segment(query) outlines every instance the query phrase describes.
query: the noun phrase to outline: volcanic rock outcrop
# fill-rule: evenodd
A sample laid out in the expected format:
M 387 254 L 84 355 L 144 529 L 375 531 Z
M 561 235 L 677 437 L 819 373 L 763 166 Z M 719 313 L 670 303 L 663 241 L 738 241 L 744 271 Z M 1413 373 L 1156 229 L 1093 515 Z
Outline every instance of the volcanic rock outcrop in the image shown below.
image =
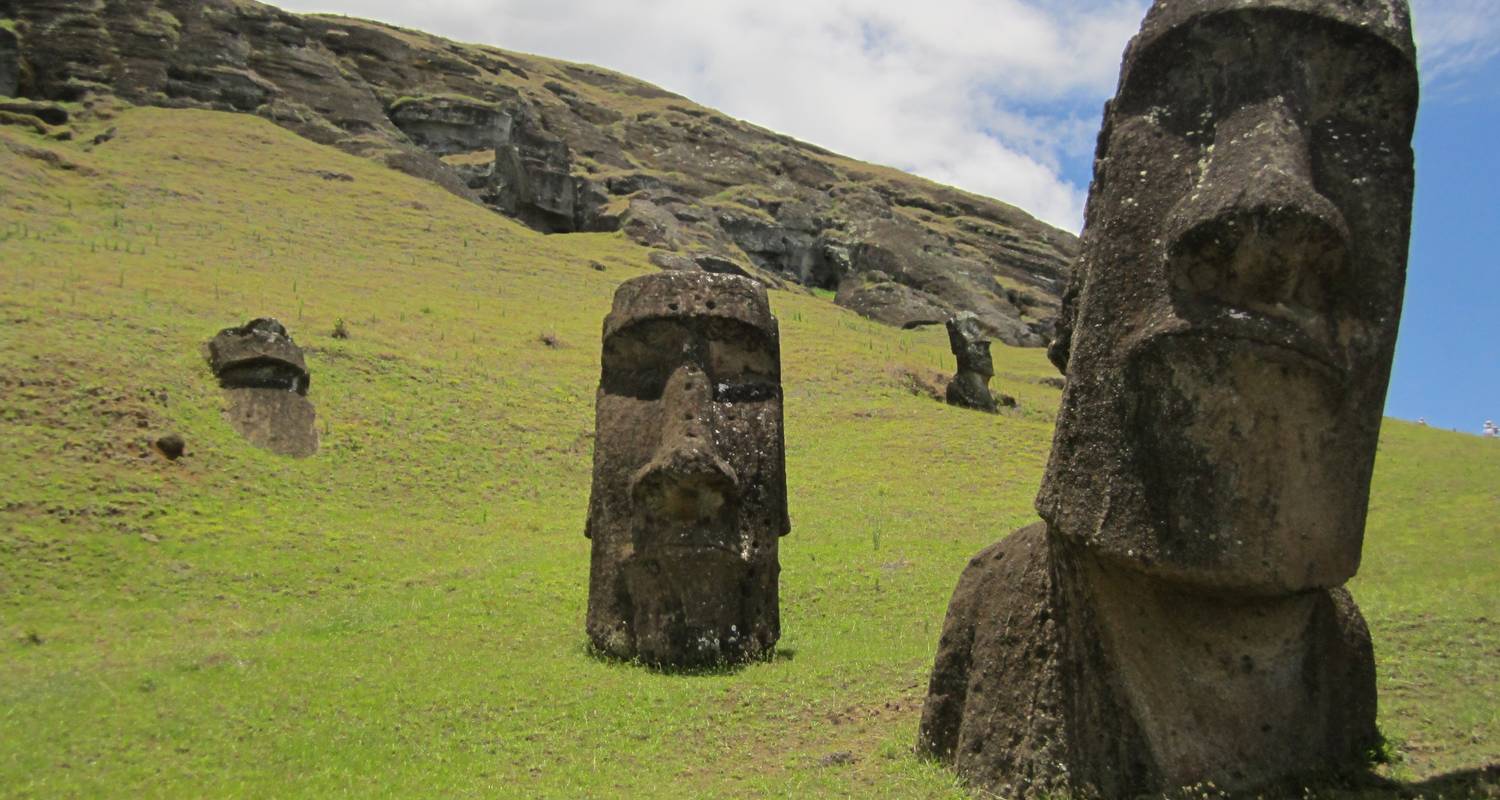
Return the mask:
M 1101 135 L 1081 260 L 1057 354 L 1068 375 L 1051 457 L 1036 507 L 1044 520 L 978 553 L 963 573 L 948 610 L 921 723 L 919 746 L 1001 796 L 1133 797 L 1205 782 L 1234 792 L 1363 768 L 1377 744 L 1375 670 L 1369 633 L 1345 585 L 1359 565 L 1369 486 L 1402 301 L 1413 185 L 1412 135 L 1419 92 L 1408 9 L 1398 0 L 1158 0 L 1129 48 Z M 1294 796 L 1283 784 L 1267 796 Z
M 206 346 L 209 365 L 229 400 L 227 415 L 235 430 L 253 444 L 281 455 L 303 457 L 315 454 L 319 444 L 314 407 L 306 396 L 311 381 L 303 354 L 283 325 L 273 319 L 260 318 L 241 326 L 222 330 Z
M 14 32 L 4 27 L 0 27 L 0 95 L 5 97 L 14 96 L 18 93 L 20 81 L 19 43 Z
M 594 646 L 604 653 L 660 666 L 691 667 L 769 657 L 780 634 L 778 539 L 789 532 L 784 455 L 778 328 L 763 287 L 743 277 L 676 270 L 637 278 L 620 285 L 604 324 L 601 380 L 596 400 L 596 435 L 592 488 L 586 533 L 593 541 L 586 629 Z
M 952 351 L 957 360 L 957 371 L 946 387 L 946 402 L 951 405 L 994 413 L 998 410 L 997 402 L 991 393 L 988 384 L 994 373 L 993 363 L 990 352 L 990 341 L 985 337 L 976 317 L 966 312 L 948 320 L 946 326 Z
M 939 323 L 961 310 L 973 311 L 991 336 L 1009 344 L 1041 346 L 1051 334 L 1059 294 L 1077 250 L 1077 239 L 1008 205 L 853 160 L 717 113 L 656 87 L 602 69 L 448 41 L 422 33 L 345 17 L 293 14 L 247 0 L 9 0 L 0 4 L 0 94 L 11 74 L 21 95 L 38 100 L 88 101 L 91 96 L 113 95 L 132 103 L 255 113 L 315 141 L 381 161 L 549 233 L 618 230 L 644 244 L 754 275 L 773 285 L 784 280 L 838 292 L 836 301 L 890 325 Z M 12 38 L 19 53 L 6 56 Z

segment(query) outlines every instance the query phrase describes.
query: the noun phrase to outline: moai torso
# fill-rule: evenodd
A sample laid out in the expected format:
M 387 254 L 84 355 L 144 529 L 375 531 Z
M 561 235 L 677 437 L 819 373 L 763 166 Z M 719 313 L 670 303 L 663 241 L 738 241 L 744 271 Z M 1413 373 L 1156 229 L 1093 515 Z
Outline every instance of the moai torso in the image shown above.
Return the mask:
M 627 281 L 616 293 L 613 309 L 605 321 L 601 381 L 597 396 L 595 458 L 587 533 L 593 541 L 587 630 L 595 648 L 611 655 L 666 666 L 696 666 L 769 656 L 779 636 L 777 540 L 789 531 L 786 498 L 778 330 L 763 287 L 741 277 L 697 272 L 665 272 Z

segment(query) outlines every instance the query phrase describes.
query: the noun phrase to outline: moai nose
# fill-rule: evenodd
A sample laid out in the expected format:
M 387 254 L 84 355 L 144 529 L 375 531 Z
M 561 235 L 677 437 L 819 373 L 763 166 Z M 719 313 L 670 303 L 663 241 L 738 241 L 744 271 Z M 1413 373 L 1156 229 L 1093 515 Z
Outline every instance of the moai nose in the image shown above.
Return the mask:
M 1349 229 L 1339 209 L 1315 188 L 1307 133 L 1285 100 L 1276 98 L 1238 111 L 1216 125 L 1214 146 L 1198 186 L 1169 215 L 1168 259 L 1171 278 L 1177 289 L 1239 307 L 1300 307 L 1310 310 L 1325 310 L 1339 272 L 1347 268 Z
M 663 391 L 662 408 L 665 415 L 661 439 L 654 457 L 633 477 L 631 491 L 633 500 L 654 516 L 689 523 L 711 518 L 737 496 L 739 476 L 718 454 L 711 426 L 713 421 L 712 390 L 707 377 L 697 365 L 685 365 L 672 374 Z

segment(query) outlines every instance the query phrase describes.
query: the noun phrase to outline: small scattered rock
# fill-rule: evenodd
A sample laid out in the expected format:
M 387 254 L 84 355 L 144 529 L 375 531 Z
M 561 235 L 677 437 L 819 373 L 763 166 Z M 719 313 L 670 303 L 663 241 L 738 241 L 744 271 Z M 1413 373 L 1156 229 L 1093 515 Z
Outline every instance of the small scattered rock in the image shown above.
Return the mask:
M 595 271 L 602 272 L 606 271 L 607 267 L 603 263 L 596 261 L 592 261 L 590 265 Z
M 179 434 L 169 434 L 156 440 L 155 445 L 157 451 L 168 460 L 175 461 L 183 455 L 185 450 L 185 440 Z
M 820 759 L 819 764 L 822 768 L 848 765 L 854 763 L 856 759 L 852 753 L 847 751 L 839 751 L 827 755 Z

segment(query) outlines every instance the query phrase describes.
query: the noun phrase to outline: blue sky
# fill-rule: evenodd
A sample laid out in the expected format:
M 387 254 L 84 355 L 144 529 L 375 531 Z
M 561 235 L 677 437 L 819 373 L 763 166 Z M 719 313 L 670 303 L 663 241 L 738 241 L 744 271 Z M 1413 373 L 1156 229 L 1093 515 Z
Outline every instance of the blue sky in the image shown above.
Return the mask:
M 1406 419 L 1425 417 L 1430 424 L 1476 433 L 1486 418 L 1500 421 L 1500 257 L 1500 99 L 1500 59 L 1491 57 L 1487 62 L 1450 79 L 1432 80 L 1424 89 L 1415 144 L 1417 159 L 1417 188 L 1405 308 L 1387 405 L 1387 414 Z
M 341 13 L 377 19 L 469 41 L 608 67 L 642 78 L 738 117 L 865 160 L 886 164 L 1015 204 L 1062 228 L 1079 230 L 1102 103 L 1113 93 L 1123 49 L 1149 4 L 1146 0 L 719 0 L 428 0 L 272 0 L 288 10 Z M 1418 178 L 1407 300 L 1387 408 L 1389 415 L 1472 432 L 1487 418 L 1500 420 L 1500 275 L 1495 270 L 1500 245 L 1500 28 L 1500 0 L 1412 0 L 1425 84 L 1416 142 Z

